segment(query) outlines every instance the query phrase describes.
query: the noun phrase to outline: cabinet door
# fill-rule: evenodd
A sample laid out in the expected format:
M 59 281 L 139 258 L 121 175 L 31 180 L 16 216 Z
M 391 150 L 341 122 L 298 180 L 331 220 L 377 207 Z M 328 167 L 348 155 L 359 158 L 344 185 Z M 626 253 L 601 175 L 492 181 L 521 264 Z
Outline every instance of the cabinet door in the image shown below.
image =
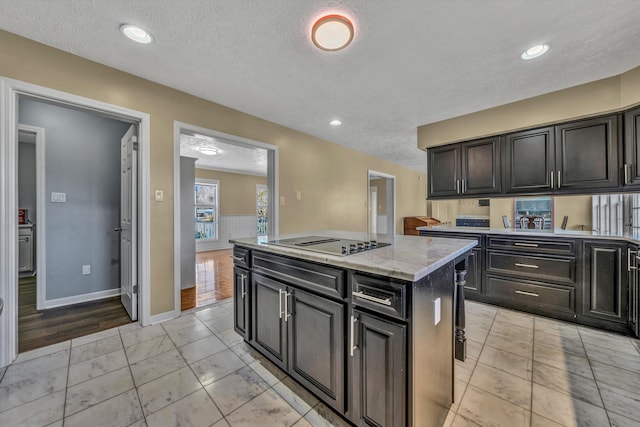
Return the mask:
M 287 347 L 286 324 L 284 320 L 284 309 L 283 292 L 286 292 L 286 285 L 258 274 L 254 272 L 251 276 L 251 283 L 252 327 L 251 342 L 256 347 L 267 357 L 282 369 L 286 369 L 287 357 Z
M 289 374 L 326 402 L 340 412 L 344 412 L 345 402 L 345 379 L 344 326 L 345 304 L 333 301 L 298 290 L 290 289 L 290 297 L 289 316 L 287 322 L 289 345 Z
M 352 322 L 355 321 L 354 333 L 355 337 L 350 336 L 355 345 L 351 359 L 351 382 L 353 415 L 352 420 L 356 425 L 364 427 L 375 426 L 402 427 L 406 425 L 406 414 L 405 410 L 406 398 L 405 392 L 406 362 L 406 326 L 371 316 L 357 310 L 353 310 Z
M 459 195 L 461 190 L 460 162 L 461 158 L 459 144 L 454 144 L 441 147 L 432 148 L 428 150 L 428 173 L 429 177 L 428 188 L 428 197 L 453 196 Z
M 482 294 L 483 289 L 482 288 L 482 249 L 473 248 L 468 258 L 467 274 L 466 276 L 465 293 Z
M 556 126 L 556 170 L 560 172 L 560 178 L 556 183 L 556 189 L 563 190 L 568 190 L 602 188 L 615 188 L 619 185 L 618 152 L 619 132 L 617 115 L 598 118 Z
M 638 272 L 638 268 L 640 265 L 640 248 L 633 246 L 628 249 L 627 257 L 628 267 L 629 293 L 628 326 L 636 336 L 640 336 L 640 284 L 640 275 Z
M 630 188 L 635 187 L 640 187 L 640 108 L 627 112 L 625 116 L 625 126 L 624 181 L 625 186 Z
M 250 285 L 249 276 L 249 271 L 245 269 L 234 266 L 234 329 L 247 340 L 249 339 L 249 314 L 250 310 L 249 299 L 249 289 Z
M 622 244 L 618 245 L 612 243 L 584 242 L 584 280 L 583 315 L 617 323 L 627 323 L 628 281 L 628 272 L 626 266 L 627 246 Z
M 18 255 L 19 263 L 19 272 L 25 272 L 33 270 L 33 245 L 31 236 L 26 236 L 22 235 L 24 236 L 19 236 L 19 251 Z
M 466 142 L 461 144 L 462 164 L 462 176 L 461 191 L 464 195 L 495 194 L 501 192 L 500 151 L 500 137 L 493 137 L 474 141 Z
M 553 188 L 556 177 L 551 178 L 555 171 L 555 154 L 554 131 L 552 127 L 507 134 L 505 138 L 505 171 L 504 175 L 505 191 L 509 193 L 524 193 L 547 192 Z

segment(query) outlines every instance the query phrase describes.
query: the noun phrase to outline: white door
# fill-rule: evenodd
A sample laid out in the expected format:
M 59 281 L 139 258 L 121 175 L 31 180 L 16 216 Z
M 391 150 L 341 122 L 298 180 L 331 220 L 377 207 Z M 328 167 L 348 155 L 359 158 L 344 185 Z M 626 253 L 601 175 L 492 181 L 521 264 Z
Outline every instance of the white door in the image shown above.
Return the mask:
M 133 321 L 137 320 L 137 295 L 138 291 L 137 280 L 137 153 L 137 143 L 136 128 L 132 125 L 121 140 L 121 190 L 120 213 L 120 226 L 116 229 L 120 234 L 120 265 L 121 301 Z
M 370 233 L 375 234 L 377 233 L 378 209 L 377 191 L 377 187 L 373 186 L 370 189 L 370 204 L 369 208 L 370 212 Z

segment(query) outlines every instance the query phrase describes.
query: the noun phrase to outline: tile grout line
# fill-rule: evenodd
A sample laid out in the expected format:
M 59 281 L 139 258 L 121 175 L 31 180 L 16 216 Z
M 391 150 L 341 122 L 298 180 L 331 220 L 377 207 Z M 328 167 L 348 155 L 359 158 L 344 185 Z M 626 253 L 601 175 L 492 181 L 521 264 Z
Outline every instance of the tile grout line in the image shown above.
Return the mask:
M 600 400 L 602 404 L 602 408 L 605 412 L 609 426 L 611 426 L 611 421 L 609 416 L 609 412 L 604 403 L 604 402 L 598 381 L 597 381 L 595 373 L 593 369 L 592 362 L 586 349 L 580 328 L 578 328 L 578 333 L 580 337 L 580 341 L 582 344 L 589 367 L 593 376 L 594 382 L 596 386 Z
M 61 422 L 62 420 L 62 424 L 64 427 L 65 422 L 66 410 L 67 398 L 69 387 L 69 386 L 70 367 L 71 363 L 72 341 L 73 340 L 69 340 L 69 348 L 67 370 L 67 374 L 66 378 L 64 395 L 62 415 Z
M 124 353 L 125 359 L 127 363 L 127 367 L 129 368 L 129 373 L 131 377 L 132 383 L 137 396 L 140 407 L 141 413 L 144 421 L 146 425 L 147 423 L 146 416 L 144 410 L 142 406 L 142 401 L 139 394 L 138 390 L 138 386 L 136 384 L 131 367 L 131 362 L 130 364 L 129 359 L 124 342 L 122 337 L 122 333 L 118 326 L 118 335 L 120 339 L 122 345 L 122 349 Z M 138 420 L 133 423 L 140 421 Z

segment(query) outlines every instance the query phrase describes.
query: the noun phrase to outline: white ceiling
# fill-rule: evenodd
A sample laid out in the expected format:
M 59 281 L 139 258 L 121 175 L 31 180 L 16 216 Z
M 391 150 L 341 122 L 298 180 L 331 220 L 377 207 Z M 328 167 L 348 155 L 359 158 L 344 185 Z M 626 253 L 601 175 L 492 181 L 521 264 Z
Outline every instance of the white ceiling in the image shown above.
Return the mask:
M 205 136 L 180 134 L 180 156 L 196 158 L 196 167 L 230 172 L 261 176 L 267 176 L 267 150 L 253 147 L 247 147 L 237 144 L 227 142 L 220 138 L 209 137 Z M 217 155 L 207 155 L 200 152 L 196 147 L 203 143 L 218 150 Z
M 427 155 L 416 148 L 417 126 L 615 75 L 640 65 L 640 0 L 366 0 L 352 1 L 328 0 L 102 0 L 98 1 L 46 0 L 0 0 L 0 28 L 75 54 L 248 113 L 424 172 Z M 355 41 L 344 51 L 329 53 L 316 49 L 309 38 L 311 24 L 321 13 L 343 11 L 355 24 Z M 117 30 L 122 23 L 133 23 L 148 29 L 156 39 L 152 45 L 140 45 L 130 42 Z M 531 45 L 543 42 L 552 43 L 551 51 L 540 59 L 524 62 L 518 55 Z M 338 117 L 344 124 L 340 127 L 330 127 L 327 122 Z

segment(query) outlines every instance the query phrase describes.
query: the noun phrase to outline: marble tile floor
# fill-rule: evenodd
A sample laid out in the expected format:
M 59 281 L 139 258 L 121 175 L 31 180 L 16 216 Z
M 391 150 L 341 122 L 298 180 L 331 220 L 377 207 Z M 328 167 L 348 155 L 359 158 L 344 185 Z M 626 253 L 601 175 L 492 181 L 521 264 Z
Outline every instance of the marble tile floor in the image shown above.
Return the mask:
M 0 426 L 230 426 L 347 426 L 343 420 L 246 345 L 233 330 L 231 299 L 186 312 L 179 318 L 145 328 L 131 324 L 20 354 L 14 364 L 0 370 Z M 640 426 L 640 346 L 638 340 L 487 305 L 467 302 L 467 330 L 469 358 L 464 363 L 456 361 L 455 400 L 444 426 Z

